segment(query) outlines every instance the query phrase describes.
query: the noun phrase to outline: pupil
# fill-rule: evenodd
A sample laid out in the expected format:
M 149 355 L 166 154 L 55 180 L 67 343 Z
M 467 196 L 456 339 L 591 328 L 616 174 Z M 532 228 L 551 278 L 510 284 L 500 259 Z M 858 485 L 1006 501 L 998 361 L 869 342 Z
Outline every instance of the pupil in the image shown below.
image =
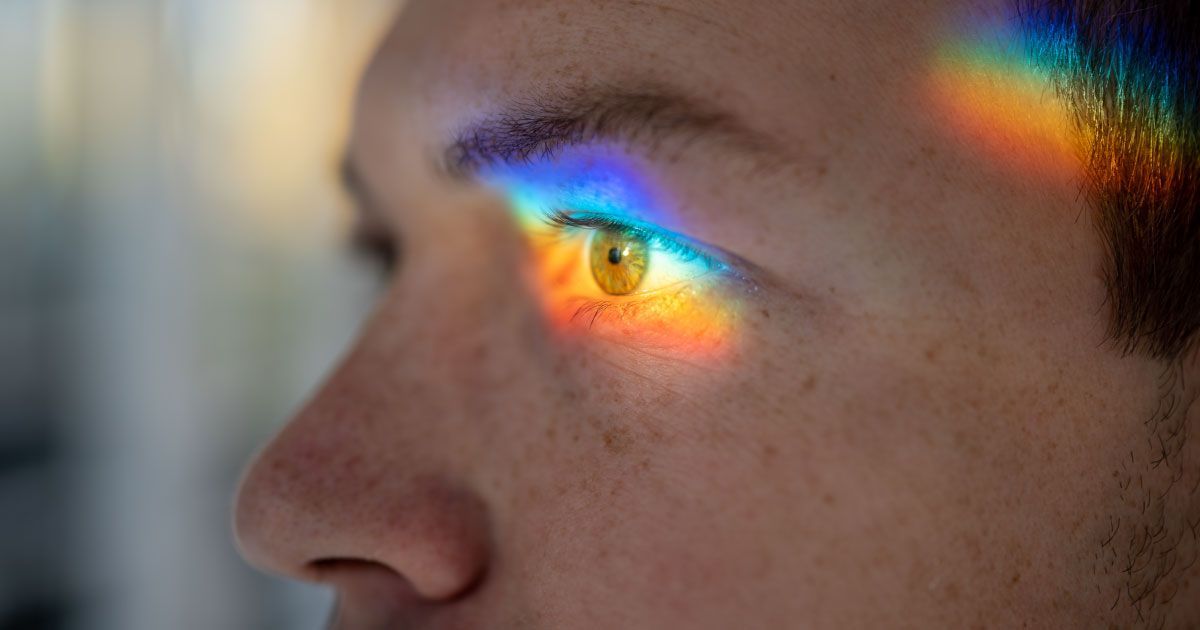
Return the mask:
M 620 263 L 622 258 L 622 254 L 620 248 L 614 247 L 609 250 L 608 255 L 608 260 L 610 263 L 615 265 Z

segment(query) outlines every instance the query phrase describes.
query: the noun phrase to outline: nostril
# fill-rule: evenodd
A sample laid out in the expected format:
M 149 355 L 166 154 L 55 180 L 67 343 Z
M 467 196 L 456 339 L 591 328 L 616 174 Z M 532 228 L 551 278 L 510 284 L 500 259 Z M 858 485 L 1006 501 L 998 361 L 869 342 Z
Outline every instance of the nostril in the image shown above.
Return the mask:
M 327 575 L 351 570 L 362 569 L 372 570 L 379 569 L 400 577 L 399 574 L 379 562 L 358 558 L 327 558 L 314 560 L 308 563 L 308 568 L 318 580 L 324 580 Z
M 433 600 L 453 600 L 468 596 L 482 581 L 484 572 L 480 571 L 471 581 L 458 583 L 458 590 L 448 597 L 443 590 L 440 596 L 433 596 L 419 589 L 405 576 L 383 563 L 366 559 L 350 558 L 329 558 L 311 561 L 306 568 L 313 581 L 329 584 L 340 589 L 353 590 L 360 595 L 368 595 L 375 601 L 389 601 L 407 606 L 429 603 Z
M 403 576 L 385 565 L 373 561 L 350 558 L 330 558 L 313 561 L 305 565 L 304 572 L 308 579 L 330 586 L 337 592 L 338 599 L 329 628 L 364 627 L 378 628 L 398 626 L 408 628 L 408 623 L 398 623 L 421 613 L 429 602 L 423 598 Z
M 469 489 L 436 477 L 401 477 L 388 488 L 364 493 L 328 493 L 328 485 L 294 467 L 273 466 L 269 453 L 243 483 L 235 514 L 235 526 L 239 549 L 250 562 L 267 570 L 301 579 L 338 584 L 349 578 L 365 579 L 389 601 L 441 603 L 457 600 L 478 587 L 490 563 L 491 543 L 488 512 L 481 498 Z
M 478 496 L 468 490 L 453 487 L 443 481 L 412 479 L 390 492 L 366 494 L 343 510 L 331 510 L 309 515 L 293 515 L 308 523 L 319 523 L 320 527 L 296 539 L 288 555 L 299 561 L 295 564 L 307 579 L 330 582 L 333 577 L 375 575 L 374 584 L 387 586 L 394 594 L 403 591 L 426 603 L 454 601 L 475 589 L 486 573 L 490 559 L 490 534 L 486 509 Z
M 380 406 L 359 390 L 359 363 L 352 358 L 298 417 L 263 450 L 243 478 L 234 510 L 235 537 L 245 559 L 265 570 L 300 579 L 337 583 L 349 578 L 365 579 L 393 602 L 396 598 L 432 604 L 453 601 L 477 587 L 490 561 L 492 543 L 489 509 L 483 497 L 452 469 L 441 468 L 418 456 L 404 457 L 400 450 L 410 443 L 429 449 L 429 442 L 402 435 L 377 440 L 371 432 L 382 423 L 373 422 Z M 387 422 L 389 428 L 403 427 L 404 422 Z
M 306 566 L 306 570 L 314 581 L 343 587 L 346 582 L 353 582 L 359 585 L 367 585 L 382 595 L 403 600 L 415 600 L 421 597 L 410 582 L 402 575 L 384 564 L 370 560 L 351 558 L 329 558 L 312 561 Z

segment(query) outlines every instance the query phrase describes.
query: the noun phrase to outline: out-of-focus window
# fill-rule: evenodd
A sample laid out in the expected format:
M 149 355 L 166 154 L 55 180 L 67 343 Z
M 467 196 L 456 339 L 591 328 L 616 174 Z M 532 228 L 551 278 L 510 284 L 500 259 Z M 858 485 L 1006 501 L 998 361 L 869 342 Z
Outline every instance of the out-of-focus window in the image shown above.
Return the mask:
M 349 214 L 334 177 L 358 74 L 399 5 L 396 0 L 3 0 L 0 11 L 0 629 L 197 630 L 257 628 L 320 628 L 330 602 L 324 592 L 257 575 L 240 561 L 231 543 L 229 516 L 233 487 L 245 458 L 280 424 L 343 350 L 372 301 L 375 279 L 342 249 Z

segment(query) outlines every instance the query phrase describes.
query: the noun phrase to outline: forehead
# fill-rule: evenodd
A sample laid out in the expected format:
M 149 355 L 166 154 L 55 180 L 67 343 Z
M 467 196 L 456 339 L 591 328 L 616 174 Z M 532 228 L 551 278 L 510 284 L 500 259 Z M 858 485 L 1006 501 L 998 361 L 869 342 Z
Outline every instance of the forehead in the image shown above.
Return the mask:
M 1020 98 L 992 98 L 1014 90 L 987 63 L 945 64 L 946 46 L 1006 19 L 1007 0 L 916 0 L 899 5 L 892 0 L 553 0 L 411 0 L 368 71 L 361 96 L 352 148 L 356 160 L 390 208 L 434 207 L 445 190 L 430 159 L 465 124 L 550 87 L 584 84 L 628 88 L 659 84 L 712 104 L 791 151 L 782 169 L 767 172 L 735 172 L 725 154 L 689 151 L 682 164 L 653 164 L 652 172 L 696 218 L 685 226 L 688 234 L 767 264 L 781 276 L 802 277 L 810 284 L 841 275 L 845 286 L 905 286 L 902 281 L 932 287 L 951 284 L 968 270 L 994 290 L 1006 283 L 1006 258 L 1036 241 L 1079 243 L 1080 252 L 1092 246 L 1076 220 L 1081 210 L 1073 163 L 1062 170 L 1025 168 L 1062 157 L 1047 149 L 1032 109 Z
M 539 86 L 585 82 L 618 86 L 665 84 L 717 103 L 771 135 L 810 145 L 863 117 L 863 102 L 874 102 L 873 112 L 887 114 L 899 109 L 957 11 L 939 0 L 906 1 L 903 12 L 895 12 L 893 3 L 876 0 L 771 0 L 741 1 L 653 0 L 410 0 L 365 78 L 358 129 L 376 137 L 380 127 L 408 126 L 407 138 L 442 136 L 457 123 L 500 102 L 517 100 Z
M 698 52 L 708 54 L 701 65 L 719 68 L 729 59 L 762 59 L 770 73 L 789 73 L 820 61 L 842 64 L 855 58 L 870 57 L 893 44 L 913 45 L 914 35 L 931 27 L 938 17 L 966 4 L 933 0 L 906 1 L 903 12 L 896 12 L 894 3 L 883 0 L 642 0 L 409 0 L 397 27 L 407 41 L 424 40 L 423 49 L 445 53 L 457 51 L 494 52 L 494 65 L 544 64 L 566 66 L 582 58 L 614 57 L 613 61 L 627 60 L 647 51 L 657 53 L 644 61 L 679 62 Z M 687 71 L 706 70 L 689 64 Z

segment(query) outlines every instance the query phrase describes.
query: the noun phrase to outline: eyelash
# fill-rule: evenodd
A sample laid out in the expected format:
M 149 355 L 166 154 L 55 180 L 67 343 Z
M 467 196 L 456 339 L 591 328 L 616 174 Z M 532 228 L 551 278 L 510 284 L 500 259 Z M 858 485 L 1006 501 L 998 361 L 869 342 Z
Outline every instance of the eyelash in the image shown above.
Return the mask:
M 654 247 L 669 252 L 685 262 L 699 260 L 709 272 L 727 269 L 727 265 L 714 256 L 702 250 L 699 245 L 690 244 L 687 238 L 656 227 L 621 219 L 613 216 L 587 212 L 569 212 L 561 210 L 553 210 L 545 214 L 543 221 L 554 229 L 563 230 L 584 230 L 589 231 L 606 230 L 638 238 L 645 241 Z

